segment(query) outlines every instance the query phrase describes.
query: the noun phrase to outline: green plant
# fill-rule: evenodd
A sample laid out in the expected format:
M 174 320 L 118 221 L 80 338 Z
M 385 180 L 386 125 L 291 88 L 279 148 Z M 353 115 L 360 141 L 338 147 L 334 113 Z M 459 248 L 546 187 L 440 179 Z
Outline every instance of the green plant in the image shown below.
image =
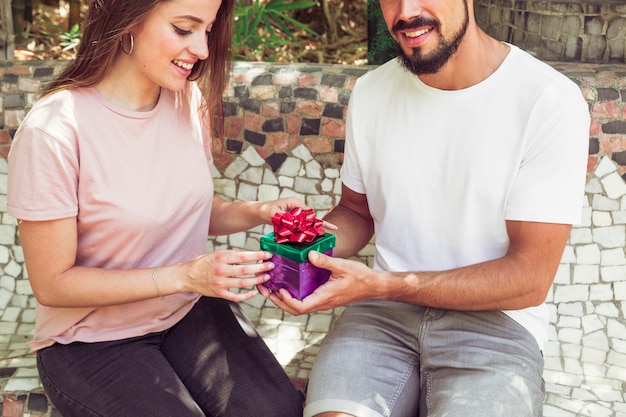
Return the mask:
M 367 0 L 368 32 L 368 63 L 376 65 L 382 64 L 396 56 L 396 42 L 390 34 L 383 17 L 378 0 Z
M 63 28 L 47 20 L 42 20 L 44 27 L 49 29 L 42 29 L 41 34 L 57 39 L 59 46 L 61 46 L 63 51 L 71 51 L 76 53 L 76 49 L 80 42 L 82 35 L 82 31 L 79 24 L 77 23 L 72 26 L 68 32 Z
M 309 8 L 317 5 L 316 1 L 307 1 L 271 0 L 264 2 L 260 0 L 253 0 L 252 4 L 239 4 L 235 11 L 235 17 L 233 39 L 233 48 L 236 59 L 254 59 L 254 54 L 265 49 L 276 49 L 286 45 L 299 47 L 300 43 L 289 28 L 288 24 L 295 28 L 306 32 L 317 37 L 316 32 L 290 16 L 288 12 Z

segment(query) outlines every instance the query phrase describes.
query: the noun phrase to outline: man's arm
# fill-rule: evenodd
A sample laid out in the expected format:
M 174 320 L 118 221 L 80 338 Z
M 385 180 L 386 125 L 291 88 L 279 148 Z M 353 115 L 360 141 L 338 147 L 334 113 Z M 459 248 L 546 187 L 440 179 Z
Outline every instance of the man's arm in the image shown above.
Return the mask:
M 308 259 L 315 265 L 333 271 L 330 280 L 302 301 L 295 300 L 285 291 L 270 295 L 270 299 L 281 308 L 295 315 L 330 309 L 370 298 L 386 299 L 433 307 L 462 310 L 514 310 L 538 305 L 543 302 L 552 283 L 572 225 L 515 221 L 506 221 L 510 244 L 507 253 L 501 258 L 447 271 L 429 271 L 391 272 L 373 270 L 358 262 L 323 255 L 311 252 Z M 351 251 L 362 243 L 367 234 L 357 231 L 344 231 L 345 236 L 339 245 L 351 242 Z M 339 212 L 332 220 L 342 230 L 352 226 L 343 220 L 348 212 Z M 355 212 L 354 202 L 363 203 L 363 197 L 347 195 L 345 202 L 351 211 Z M 345 255 L 343 248 L 338 254 Z
M 336 247 L 334 250 L 334 256 L 341 258 L 347 258 L 354 255 L 370 241 L 374 231 L 374 227 L 373 220 L 370 214 L 366 196 L 355 192 L 343 185 L 341 198 L 339 203 L 323 219 L 339 227 L 336 231 L 330 231 L 336 235 Z

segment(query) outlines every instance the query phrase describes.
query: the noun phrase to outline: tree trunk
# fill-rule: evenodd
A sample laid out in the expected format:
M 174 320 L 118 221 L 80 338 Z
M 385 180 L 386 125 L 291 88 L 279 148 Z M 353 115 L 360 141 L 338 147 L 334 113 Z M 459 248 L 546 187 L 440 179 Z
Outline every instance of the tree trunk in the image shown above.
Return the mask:
M 2 20 L 2 46 L 2 52 L 4 60 L 13 60 L 13 55 L 15 47 L 15 39 L 11 4 L 11 0 L 0 0 L 0 17 Z
M 80 24 L 81 20 L 80 12 L 81 6 L 81 0 L 70 0 L 69 3 L 68 32 L 76 23 Z

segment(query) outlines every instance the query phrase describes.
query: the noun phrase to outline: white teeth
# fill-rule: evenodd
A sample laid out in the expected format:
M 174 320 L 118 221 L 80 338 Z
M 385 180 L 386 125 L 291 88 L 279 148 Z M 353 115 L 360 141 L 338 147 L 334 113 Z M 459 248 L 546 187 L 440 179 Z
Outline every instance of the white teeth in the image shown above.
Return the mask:
M 175 60 L 174 59 L 173 63 L 178 66 L 186 70 L 190 70 L 192 69 L 194 64 L 186 63 L 181 61 Z
M 422 35 L 428 32 L 431 29 L 422 29 L 422 30 L 410 32 L 405 32 L 405 35 L 408 37 L 417 37 Z

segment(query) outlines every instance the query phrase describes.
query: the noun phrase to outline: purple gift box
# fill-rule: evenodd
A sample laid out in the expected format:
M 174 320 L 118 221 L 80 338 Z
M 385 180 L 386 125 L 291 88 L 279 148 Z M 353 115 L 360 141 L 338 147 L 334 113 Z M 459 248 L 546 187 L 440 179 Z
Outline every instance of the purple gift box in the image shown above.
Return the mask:
M 261 249 L 273 253 L 271 261 L 275 264 L 275 268 L 269 272 L 270 280 L 262 285 L 275 292 L 284 287 L 294 298 L 301 300 L 310 294 L 329 279 L 331 271 L 316 267 L 308 261 L 308 252 L 314 250 L 332 257 L 335 244 L 335 235 L 327 233 L 315 239 L 310 243 L 276 243 L 273 232 L 260 238 Z

